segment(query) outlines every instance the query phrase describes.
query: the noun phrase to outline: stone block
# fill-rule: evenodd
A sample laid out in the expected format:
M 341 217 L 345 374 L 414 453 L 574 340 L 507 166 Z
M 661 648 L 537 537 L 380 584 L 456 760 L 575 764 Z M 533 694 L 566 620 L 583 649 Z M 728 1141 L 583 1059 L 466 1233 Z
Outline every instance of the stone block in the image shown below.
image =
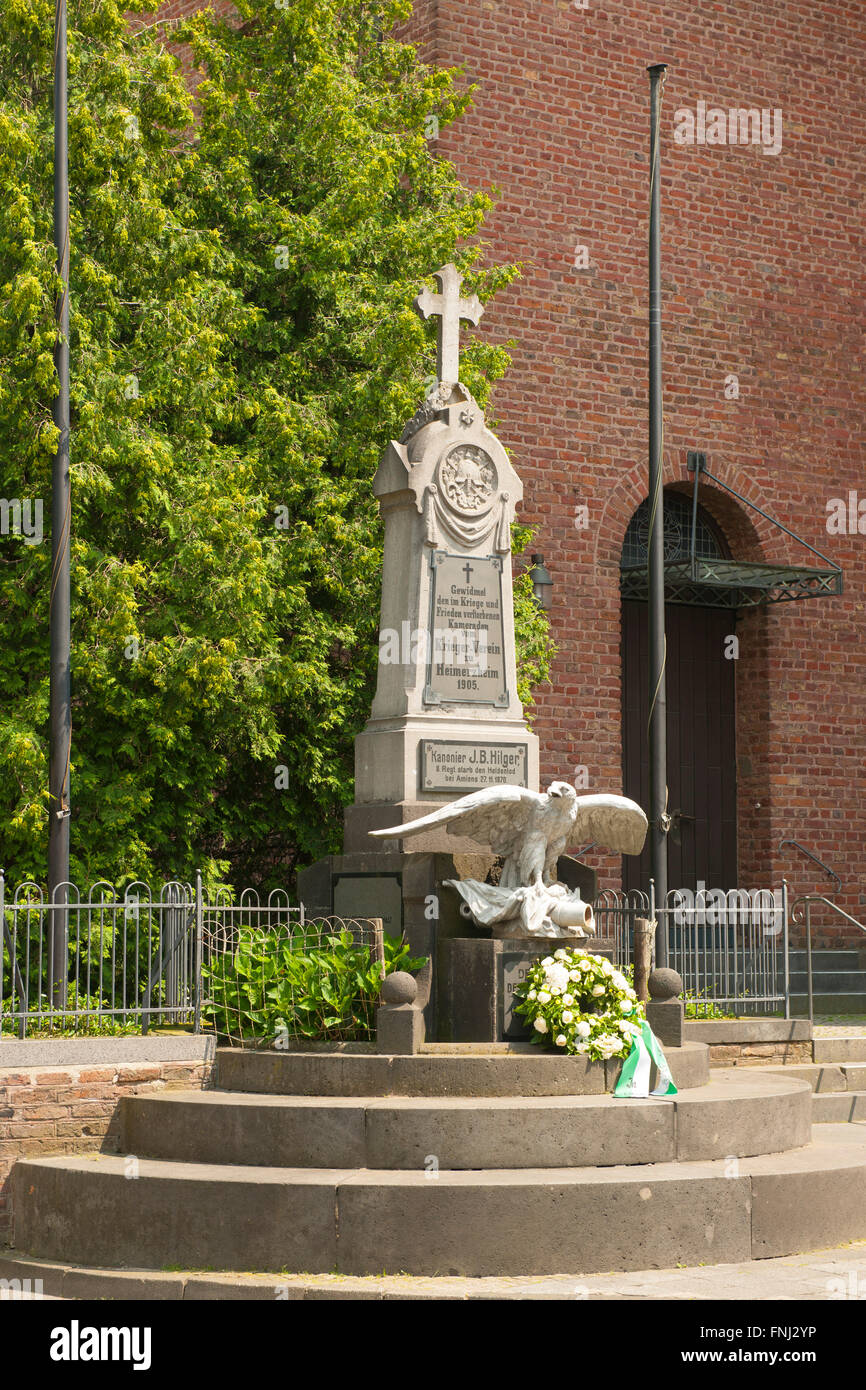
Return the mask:
M 334 1220 L 336 1184 L 343 1175 L 337 1171 L 142 1162 L 139 1175 L 133 1182 L 125 1177 L 123 1157 L 100 1155 L 88 1158 L 20 1160 L 12 1171 L 12 1186 L 17 1240 L 22 1248 L 38 1251 L 45 1258 L 92 1266 L 162 1269 L 167 1266 L 221 1270 L 280 1270 L 286 1267 L 324 1273 L 337 1265 Z M 65 1213 L 62 1223 L 57 1221 L 57 1211 Z
M 680 999 L 672 998 L 663 1002 L 651 999 L 645 1006 L 647 1019 L 653 1032 L 664 1047 L 682 1047 L 684 1040 L 684 1007 Z
M 425 1037 L 424 1013 L 412 1003 L 403 1005 L 384 1005 L 377 1010 L 377 1050 L 384 1054 L 414 1054 L 419 1052 Z
M 282 1168 L 339 1168 L 365 1165 L 364 1106 L 344 1097 L 318 1102 L 315 1098 L 230 1095 L 217 1092 L 160 1097 L 134 1097 L 121 1101 L 121 1131 L 125 1152 L 174 1163 L 188 1162 Z
M 444 1040 L 471 1042 L 521 1040 L 530 1037 L 530 1030 L 513 1010 L 513 991 L 536 961 L 551 954 L 563 942 L 552 939 L 528 940 L 462 936 L 444 943 L 444 957 L 446 964 L 446 986 L 442 991 L 438 1036 Z M 571 944 L 612 959 L 612 947 L 590 939 Z
M 530 1098 L 520 1097 L 423 1100 L 397 1099 L 372 1103 L 367 1110 L 367 1168 L 429 1171 L 430 1160 L 435 1158 L 437 1169 L 466 1170 L 587 1167 L 672 1161 L 676 1157 L 674 1107 L 651 1101 L 614 1102 L 607 1096 Z
M 749 1180 L 724 1177 L 707 1165 L 689 1175 L 680 1175 L 667 1163 L 636 1174 L 624 1170 L 523 1170 L 519 1172 L 444 1173 L 434 1180 L 421 1173 L 358 1174 L 338 1185 L 340 1270 L 350 1274 L 378 1272 L 431 1275 L 520 1276 L 571 1270 L 577 1273 L 737 1261 L 750 1258 Z

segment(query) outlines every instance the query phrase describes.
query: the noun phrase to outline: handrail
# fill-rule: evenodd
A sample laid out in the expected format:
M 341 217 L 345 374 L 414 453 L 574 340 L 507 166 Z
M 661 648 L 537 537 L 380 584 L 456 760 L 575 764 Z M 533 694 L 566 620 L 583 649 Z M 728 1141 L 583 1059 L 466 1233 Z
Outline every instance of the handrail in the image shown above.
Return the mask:
M 783 839 L 779 845 L 778 852 L 780 853 L 786 845 L 790 845 L 796 848 L 826 872 L 828 876 L 834 878 L 837 884 L 837 892 L 841 892 L 842 888 L 842 881 L 838 874 L 809 850 L 799 842 L 793 839 Z
M 822 895 L 812 894 L 806 894 L 797 898 L 792 905 L 791 916 L 795 922 L 799 920 L 796 915 L 797 908 L 800 903 L 806 903 L 805 918 L 807 954 L 807 987 L 810 1023 L 814 1020 L 813 997 L 812 957 L 811 932 L 811 902 L 821 902 L 832 908 L 837 914 L 866 933 L 866 926 L 850 915 L 829 899 Z
M 792 908 L 792 915 L 795 921 L 799 920 L 794 915 L 798 904 L 802 902 L 822 902 L 833 909 L 836 913 L 866 933 L 866 925 L 853 917 L 842 909 L 839 905 L 822 895 L 806 894 L 796 898 Z

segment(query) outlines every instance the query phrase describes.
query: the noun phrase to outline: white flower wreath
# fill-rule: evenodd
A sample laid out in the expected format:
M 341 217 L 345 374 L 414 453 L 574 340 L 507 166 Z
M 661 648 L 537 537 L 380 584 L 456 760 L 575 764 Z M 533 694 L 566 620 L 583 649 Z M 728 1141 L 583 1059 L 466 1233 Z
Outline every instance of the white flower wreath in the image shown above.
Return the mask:
M 533 1028 L 533 1041 L 546 1042 L 569 1053 L 584 1055 L 599 1061 L 627 1056 L 645 1018 L 644 1010 L 627 978 L 604 958 L 579 950 L 561 948 L 536 963 L 515 992 L 521 1001 L 514 1008 Z

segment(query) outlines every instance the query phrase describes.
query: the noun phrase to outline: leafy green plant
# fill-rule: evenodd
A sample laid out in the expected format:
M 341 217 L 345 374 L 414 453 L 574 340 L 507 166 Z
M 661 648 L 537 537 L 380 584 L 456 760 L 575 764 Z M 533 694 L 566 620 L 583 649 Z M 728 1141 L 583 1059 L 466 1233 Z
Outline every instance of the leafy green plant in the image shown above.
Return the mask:
M 241 1042 L 254 1041 L 270 1045 L 284 1037 L 328 1041 L 359 1041 L 374 1036 L 375 1012 L 383 976 L 398 970 L 415 971 L 425 965 L 425 958 L 412 958 L 404 938 L 385 936 L 385 964 L 374 957 L 369 944 L 357 942 L 349 930 L 323 935 L 314 927 L 283 934 L 243 927 L 234 952 L 215 956 L 202 966 L 207 996 L 203 1017 L 222 1037 Z

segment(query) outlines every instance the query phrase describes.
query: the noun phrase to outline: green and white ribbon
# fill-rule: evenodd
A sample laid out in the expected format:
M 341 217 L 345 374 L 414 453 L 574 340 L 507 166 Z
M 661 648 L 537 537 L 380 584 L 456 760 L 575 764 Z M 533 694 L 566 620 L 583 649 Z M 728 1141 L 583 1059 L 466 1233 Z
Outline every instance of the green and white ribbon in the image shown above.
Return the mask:
M 678 1094 L 671 1073 L 660 1044 L 646 1021 L 641 1024 L 640 1034 L 633 1034 L 631 1049 L 623 1064 L 620 1075 L 613 1092 L 615 1097 L 634 1097 L 638 1098 L 668 1096 Z M 657 1067 L 658 1079 L 656 1087 L 650 1092 L 649 1087 L 652 1063 Z

